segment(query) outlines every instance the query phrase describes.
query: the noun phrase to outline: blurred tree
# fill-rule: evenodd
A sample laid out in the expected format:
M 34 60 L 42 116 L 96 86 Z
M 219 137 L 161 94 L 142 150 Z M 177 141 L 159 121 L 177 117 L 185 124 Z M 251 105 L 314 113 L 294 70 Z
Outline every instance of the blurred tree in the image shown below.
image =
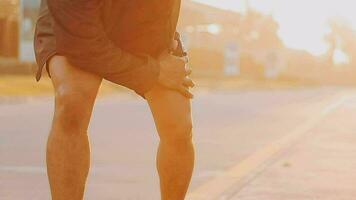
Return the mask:
M 334 31 L 332 31 L 324 37 L 325 41 L 329 44 L 329 48 L 326 54 L 327 58 L 327 61 L 328 65 L 333 66 L 334 62 L 333 58 L 337 48 L 338 48 L 337 41 L 337 36 Z
M 283 43 L 278 34 L 279 26 L 275 19 L 270 15 L 265 15 L 259 12 L 250 9 L 246 14 L 245 17 L 241 18 L 239 25 L 240 32 L 238 37 L 241 38 L 243 43 L 250 48 L 257 49 L 277 49 L 283 47 Z
M 330 57 L 329 59 L 333 60 L 334 55 L 337 49 L 341 50 L 342 51 L 348 56 L 349 60 L 349 64 L 352 66 L 356 66 L 356 31 L 349 25 L 339 20 L 330 20 L 329 23 L 330 30 L 331 30 L 329 34 L 327 34 L 325 38 L 326 42 L 328 42 L 329 46 L 328 56 Z

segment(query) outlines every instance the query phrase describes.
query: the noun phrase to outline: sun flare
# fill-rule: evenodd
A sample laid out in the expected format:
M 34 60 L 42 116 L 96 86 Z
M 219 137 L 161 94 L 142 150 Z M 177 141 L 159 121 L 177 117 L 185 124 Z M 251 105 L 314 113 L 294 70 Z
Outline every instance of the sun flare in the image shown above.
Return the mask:
M 241 12 L 245 12 L 247 7 L 250 7 L 264 13 L 273 15 L 279 24 L 280 26 L 279 34 L 286 46 L 293 48 L 306 50 L 315 55 L 319 55 L 323 54 L 327 51 L 328 47 L 324 39 L 325 34 L 329 32 L 328 24 L 327 23 L 330 18 L 339 18 L 346 21 L 348 23 L 356 30 L 356 13 L 354 10 L 356 2 L 348 0 L 292 0 L 288 1 L 284 0 L 243 0 L 239 1 L 233 0 L 195 0 L 200 2 L 210 4 L 222 8 L 235 10 Z

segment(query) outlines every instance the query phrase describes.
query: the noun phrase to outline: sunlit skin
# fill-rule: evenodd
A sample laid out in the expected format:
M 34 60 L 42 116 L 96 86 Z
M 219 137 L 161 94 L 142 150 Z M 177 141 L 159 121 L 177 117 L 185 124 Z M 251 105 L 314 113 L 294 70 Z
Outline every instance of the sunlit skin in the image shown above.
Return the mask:
M 47 165 L 52 197 L 53 200 L 79 200 L 83 199 L 86 181 L 88 175 L 90 164 L 90 150 L 89 139 L 87 131 L 96 97 L 102 80 L 99 76 L 83 71 L 69 64 L 65 57 L 61 56 L 54 56 L 49 63 L 49 67 L 55 92 L 55 111 L 52 126 L 47 145 Z M 186 194 L 192 175 L 194 164 L 194 147 L 192 135 L 192 126 L 191 107 L 189 90 L 171 90 L 159 83 L 144 95 L 146 99 L 153 115 L 160 141 L 157 153 L 157 168 L 160 180 L 161 196 L 161 200 L 183 200 Z M 161 66 L 161 70 L 164 75 L 160 79 L 161 82 L 168 78 L 179 77 L 169 72 L 177 73 L 177 66 L 174 62 L 181 63 L 184 68 L 184 62 L 182 63 L 176 58 L 170 55 L 166 55 L 160 58 Z M 191 80 L 186 77 L 187 74 L 182 73 L 180 80 L 176 79 L 179 84 L 186 85 L 186 88 L 193 86 Z M 167 84 L 172 86 L 172 83 Z

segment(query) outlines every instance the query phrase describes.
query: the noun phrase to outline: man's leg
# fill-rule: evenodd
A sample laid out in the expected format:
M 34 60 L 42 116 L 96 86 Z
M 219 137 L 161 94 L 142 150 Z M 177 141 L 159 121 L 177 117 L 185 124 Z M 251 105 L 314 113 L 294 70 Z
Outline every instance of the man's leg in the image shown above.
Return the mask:
M 175 91 L 169 90 L 161 86 L 157 86 L 145 95 L 148 102 L 155 121 L 156 127 L 160 137 L 160 142 L 157 154 L 157 167 L 160 178 L 161 196 L 162 200 L 183 200 L 187 191 L 191 178 L 194 165 L 194 145 L 192 139 L 192 126 L 191 107 L 190 100 L 179 93 Z
M 83 199 L 86 180 L 90 164 L 90 150 L 87 130 L 96 96 L 102 80 L 100 77 L 83 71 L 69 64 L 65 58 L 61 56 L 54 56 L 50 61 L 49 68 L 55 92 L 55 111 L 53 119 L 52 126 L 47 145 L 47 168 L 52 197 L 53 200 L 79 200 Z

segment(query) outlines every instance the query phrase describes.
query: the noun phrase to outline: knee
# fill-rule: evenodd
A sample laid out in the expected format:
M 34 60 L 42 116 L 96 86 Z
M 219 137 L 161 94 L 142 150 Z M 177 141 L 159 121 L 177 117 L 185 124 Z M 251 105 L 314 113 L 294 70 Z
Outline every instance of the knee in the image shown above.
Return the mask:
M 86 130 L 89 122 L 88 121 L 90 117 L 91 111 L 91 102 L 89 98 L 82 92 L 75 91 L 71 89 L 63 89 L 56 92 L 55 99 L 56 103 L 55 114 L 55 122 L 59 125 L 60 129 L 67 133 L 87 131 Z
M 160 134 L 160 138 L 161 142 L 169 144 L 171 146 L 175 146 L 179 147 L 184 146 L 188 144 L 191 144 L 193 137 L 193 126 L 191 120 L 181 120 L 177 119 L 177 120 L 165 123 L 161 128 Z

